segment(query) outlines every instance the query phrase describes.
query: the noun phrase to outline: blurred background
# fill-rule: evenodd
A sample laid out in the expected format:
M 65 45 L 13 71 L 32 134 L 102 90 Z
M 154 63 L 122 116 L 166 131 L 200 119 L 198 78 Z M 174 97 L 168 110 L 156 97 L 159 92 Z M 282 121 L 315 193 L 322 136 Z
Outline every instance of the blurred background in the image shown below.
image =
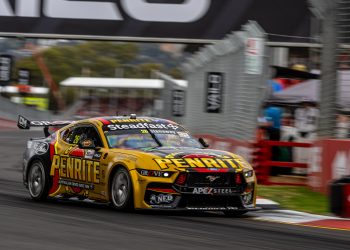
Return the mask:
M 350 0 L 263 0 L 242 1 L 236 0 L 213 1 L 209 0 L 193 1 L 114 1 L 102 2 L 94 1 L 75 3 L 71 1 L 19 1 L 9 0 L 0 2 L 0 129 L 5 130 L 14 128 L 18 113 L 32 120 L 71 119 L 80 119 L 97 116 L 134 114 L 161 117 L 177 121 L 199 137 L 204 137 L 213 148 L 232 151 L 243 156 L 254 165 L 260 184 L 303 186 L 322 194 L 327 194 L 330 182 L 350 175 L 350 132 L 349 128 L 350 104 Z

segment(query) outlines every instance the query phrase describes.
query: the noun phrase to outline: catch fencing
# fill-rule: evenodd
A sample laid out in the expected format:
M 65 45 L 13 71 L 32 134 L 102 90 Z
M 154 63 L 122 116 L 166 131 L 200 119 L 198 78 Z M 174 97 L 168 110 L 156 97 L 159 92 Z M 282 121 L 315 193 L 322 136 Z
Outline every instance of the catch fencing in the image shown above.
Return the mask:
M 184 122 L 184 118 L 186 110 L 186 100 L 187 82 L 183 80 L 176 80 L 171 77 L 170 76 L 160 72 L 154 72 L 155 76 L 160 79 L 164 81 L 164 87 L 161 92 L 160 98 L 162 107 L 161 106 L 162 110 L 160 116 L 166 119 L 172 120 L 178 123 L 183 124 Z
M 265 96 L 265 92 L 267 84 L 268 70 L 266 52 L 265 33 L 262 29 L 256 22 L 250 21 L 241 31 L 235 32 L 227 36 L 227 38 L 215 44 L 204 47 L 185 63 L 183 67 L 188 85 L 186 100 L 186 114 L 184 123 L 189 130 L 196 134 L 211 134 L 222 137 L 231 138 L 248 141 L 254 139 L 257 125 L 257 119 L 261 104 Z
M 342 105 L 339 98 L 344 94 L 344 90 L 350 92 L 350 78 L 341 76 L 347 76 L 346 72 L 350 72 L 350 0 L 309 0 L 322 22 L 322 43 L 323 47 L 322 52 L 321 65 L 322 79 L 320 95 L 320 111 L 321 115 L 319 120 L 318 135 L 321 137 L 331 138 L 336 136 L 337 126 L 337 114 L 342 113 L 349 113 L 349 105 Z

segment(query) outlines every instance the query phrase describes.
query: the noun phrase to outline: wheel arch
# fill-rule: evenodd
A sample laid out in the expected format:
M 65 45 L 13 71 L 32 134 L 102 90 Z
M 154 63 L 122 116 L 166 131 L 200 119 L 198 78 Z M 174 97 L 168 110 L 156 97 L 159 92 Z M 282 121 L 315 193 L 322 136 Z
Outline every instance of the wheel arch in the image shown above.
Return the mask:
M 126 164 L 119 162 L 114 164 L 109 173 L 110 173 L 108 177 L 107 194 L 107 198 L 109 202 L 112 202 L 111 191 L 112 179 L 117 171 L 121 168 L 123 168 L 128 172 L 132 185 L 132 207 L 134 208 L 138 201 L 139 193 L 140 188 L 139 187 L 137 177 L 135 174 L 136 173 L 135 169 L 131 168 L 132 169 L 128 168 Z
M 25 171 L 25 182 L 28 183 L 28 176 L 30 168 L 30 166 L 34 163 L 32 162 L 39 161 L 43 164 L 44 168 L 47 167 L 47 161 L 41 157 L 37 155 L 35 155 L 28 161 Z
M 137 189 L 137 184 L 136 186 L 137 181 L 133 178 L 132 173 L 131 174 L 132 169 L 129 169 L 126 164 L 119 162 L 118 162 L 111 167 L 108 178 L 107 189 L 108 196 L 107 197 L 110 202 L 111 198 L 111 194 L 110 190 L 111 190 L 112 179 L 117 171 L 119 170 L 117 169 L 123 168 L 127 170 L 129 174 L 132 184 L 134 200 L 135 198 L 135 192 Z

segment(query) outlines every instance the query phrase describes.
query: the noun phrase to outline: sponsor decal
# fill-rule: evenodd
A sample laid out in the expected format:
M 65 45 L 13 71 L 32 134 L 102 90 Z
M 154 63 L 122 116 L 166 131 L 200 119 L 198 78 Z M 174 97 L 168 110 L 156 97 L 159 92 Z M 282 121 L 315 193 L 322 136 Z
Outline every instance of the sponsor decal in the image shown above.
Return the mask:
M 54 122 L 48 121 L 31 121 L 30 124 L 32 126 L 55 126 L 66 125 L 70 124 L 75 122 L 73 121 L 52 121 Z
M 170 194 L 157 194 L 159 195 L 152 194 L 150 197 L 150 203 L 151 205 L 168 204 L 172 203 L 174 200 L 173 196 Z
M 176 130 L 180 127 L 179 126 L 172 124 L 153 123 L 145 123 L 147 122 L 141 123 L 142 122 L 135 124 L 113 124 L 105 126 L 110 130 L 112 131 L 119 130 L 140 129 L 159 129 L 172 130 Z
M 20 128 L 29 129 L 29 121 L 23 117 L 21 116 L 19 116 L 18 123 L 18 125 Z
M 150 129 L 151 133 L 156 134 L 171 134 L 176 135 L 176 132 L 172 130 L 151 130 Z
M 60 178 L 72 180 L 76 181 L 93 183 L 98 184 L 100 183 L 100 162 L 86 159 L 75 158 L 69 157 L 64 156 L 54 155 L 52 162 L 50 174 L 51 176 L 55 176 L 56 169 L 58 171 L 58 175 Z
M 90 150 L 86 150 L 85 153 L 85 158 L 88 159 L 93 159 L 95 152 L 95 150 L 89 149 Z
M 0 16 L 11 17 L 25 17 L 38 18 L 43 17 L 59 19 L 70 19 L 93 20 L 122 21 L 127 18 L 132 18 L 139 21 L 150 22 L 162 22 L 191 23 L 197 21 L 207 14 L 210 9 L 211 0 L 188 0 L 182 3 L 150 3 L 144 0 L 121 0 L 119 4 L 115 2 L 96 1 L 60 0 L 29 0 L 25 1 L 21 0 L 15 0 L 16 9 L 13 9 L 10 0 L 0 0 Z
M 44 154 L 49 150 L 49 146 L 48 143 L 43 142 L 41 143 L 36 143 L 34 146 L 34 150 L 35 154 L 39 155 L 43 155 Z
M 152 121 L 148 119 L 113 119 L 109 121 L 114 124 L 117 123 L 148 123 Z
M 163 158 L 165 159 L 154 159 L 154 160 L 158 165 L 161 169 L 167 169 L 172 167 L 185 168 L 213 168 L 217 169 L 228 168 L 233 168 L 235 169 L 239 167 L 235 164 L 235 160 L 231 158 L 220 158 L 222 159 L 214 158 L 175 158 L 169 159 Z
M 194 194 L 200 194 L 217 195 L 227 195 L 235 193 L 235 191 L 234 189 L 226 188 L 219 188 L 201 187 L 197 187 L 199 188 L 194 188 L 192 192 Z
M 189 133 L 185 132 L 178 132 L 176 133 L 180 136 L 178 137 L 185 138 L 190 138 L 190 137 Z
M 220 113 L 222 112 L 223 100 L 223 88 L 224 80 L 223 73 L 214 72 L 210 72 L 207 76 L 207 85 L 206 106 L 206 112 L 209 113 Z
M 99 160 L 101 158 L 102 154 L 103 153 L 96 152 L 95 154 L 94 152 L 93 159 Z
M 190 210 L 194 210 L 209 211 L 209 210 L 212 211 L 230 210 L 237 210 L 240 208 L 236 207 L 186 207 L 186 209 Z
M 81 189 L 93 190 L 94 189 L 94 185 L 92 184 L 88 184 L 76 182 L 70 180 L 62 179 L 57 182 L 62 185 L 68 186 Z

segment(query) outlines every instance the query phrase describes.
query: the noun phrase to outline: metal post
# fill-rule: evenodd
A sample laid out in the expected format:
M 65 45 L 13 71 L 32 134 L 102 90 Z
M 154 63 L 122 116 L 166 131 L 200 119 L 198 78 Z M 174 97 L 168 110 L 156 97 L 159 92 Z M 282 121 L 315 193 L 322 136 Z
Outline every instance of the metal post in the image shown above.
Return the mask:
M 338 89 L 336 68 L 337 69 L 336 59 L 337 49 L 337 34 L 336 16 L 337 12 L 336 10 L 338 0 L 328 0 L 324 6 L 323 35 L 322 40 L 324 45 L 322 53 L 322 63 L 321 67 L 322 73 L 322 80 L 320 94 L 320 115 L 318 131 L 318 135 L 321 137 L 335 137 L 337 102 L 337 89 Z

